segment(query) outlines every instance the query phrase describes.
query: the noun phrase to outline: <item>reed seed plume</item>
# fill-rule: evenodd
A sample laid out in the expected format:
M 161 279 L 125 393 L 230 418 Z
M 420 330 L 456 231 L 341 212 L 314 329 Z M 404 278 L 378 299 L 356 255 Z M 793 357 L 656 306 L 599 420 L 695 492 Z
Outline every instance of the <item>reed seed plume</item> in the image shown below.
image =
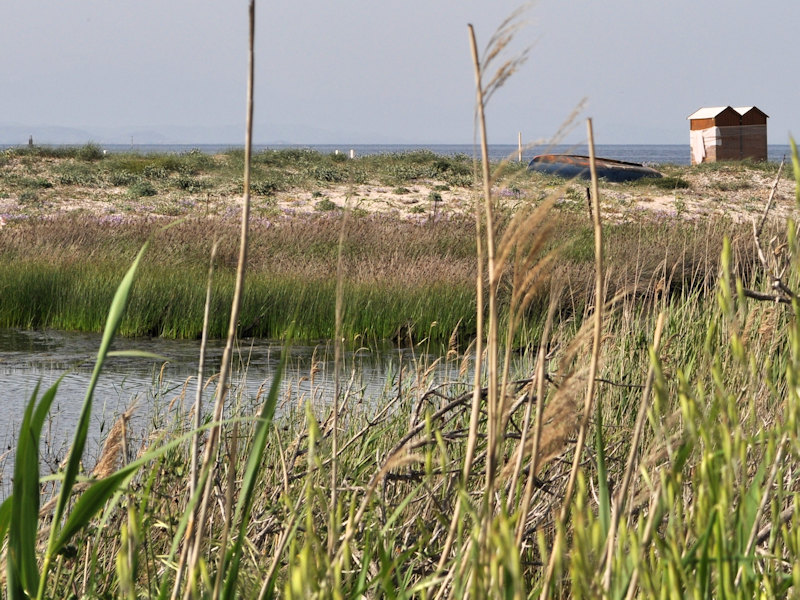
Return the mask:
M 524 17 L 530 5 L 523 5 L 506 18 L 490 38 L 484 51 L 480 66 L 481 73 L 490 73 L 494 67 L 493 65 L 503 54 L 516 35 L 526 24 Z M 519 53 L 501 64 L 494 72 L 488 82 L 483 84 L 483 103 L 487 105 L 493 94 L 526 62 L 530 48 L 525 48 Z
M 578 429 L 581 404 L 580 400 L 588 380 L 588 367 L 584 366 L 566 377 L 560 382 L 557 390 L 547 402 L 541 417 L 541 432 L 536 455 L 537 472 L 528 475 L 536 477 L 547 464 L 573 447 L 575 440 L 575 434 Z M 535 439 L 530 437 L 524 447 L 518 446 L 504 467 L 500 477 L 504 480 L 509 478 L 514 471 L 516 463 L 533 454 Z
M 92 477 L 98 479 L 102 479 L 110 475 L 123 465 L 126 458 L 123 451 L 126 446 L 127 425 L 134 411 L 137 403 L 134 401 L 115 421 L 106 438 L 101 451 L 100 456 L 92 472 Z

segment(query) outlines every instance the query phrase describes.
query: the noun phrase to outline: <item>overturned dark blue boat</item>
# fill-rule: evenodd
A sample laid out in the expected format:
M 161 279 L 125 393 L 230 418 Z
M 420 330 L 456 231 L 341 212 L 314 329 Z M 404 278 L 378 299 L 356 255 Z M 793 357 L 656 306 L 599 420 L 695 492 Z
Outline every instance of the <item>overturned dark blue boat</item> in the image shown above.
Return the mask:
M 528 166 L 527 170 L 551 174 L 566 178 L 576 178 L 591 179 L 590 166 L 590 157 L 581 155 L 559 154 L 547 154 L 533 157 Z M 621 182 L 637 180 L 646 177 L 659 178 L 663 175 L 657 171 L 642 164 L 604 158 L 595 158 L 597 177 L 612 182 Z

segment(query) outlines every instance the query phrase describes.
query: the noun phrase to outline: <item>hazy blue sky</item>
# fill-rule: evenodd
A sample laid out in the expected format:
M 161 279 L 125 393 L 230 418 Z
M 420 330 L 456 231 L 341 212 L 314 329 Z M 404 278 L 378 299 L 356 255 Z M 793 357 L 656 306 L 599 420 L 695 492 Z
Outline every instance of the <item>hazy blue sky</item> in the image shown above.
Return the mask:
M 688 115 L 701 106 L 756 105 L 769 115 L 769 143 L 787 143 L 789 132 L 800 133 L 800 91 L 795 70 L 800 4 L 797 0 L 768 0 L 758 3 L 741 0 L 539 0 L 526 13 L 527 26 L 514 38 L 515 51 L 531 45 L 528 62 L 493 98 L 488 108 L 490 143 L 516 143 L 518 130 L 526 141 L 550 137 L 585 96 L 587 105 L 569 139 L 576 142 L 585 136 L 584 117 L 593 117 L 596 143 L 688 143 Z M 27 134 L 36 132 L 39 142 L 81 141 L 81 135 L 99 141 L 240 142 L 243 138 L 247 21 L 246 0 L 13 0 L 3 3 L 0 22 L 0 142 L 27 142 Z M 474 24 L 481 49 L 502 20 L 522 4 L 509 0 L 297 0 L 257 3 L 256 142 L 339 143 L 469 143 L 473 138 L 474 87 L 466 24 Z

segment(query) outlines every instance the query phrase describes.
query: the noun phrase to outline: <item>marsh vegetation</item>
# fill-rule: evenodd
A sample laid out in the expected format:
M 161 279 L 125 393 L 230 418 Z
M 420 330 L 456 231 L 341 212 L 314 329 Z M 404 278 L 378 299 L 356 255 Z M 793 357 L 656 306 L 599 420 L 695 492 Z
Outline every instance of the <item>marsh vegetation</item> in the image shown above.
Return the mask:
M 245 177 L 228 185 L 245 190 L 237 254 L 237 227 L 219 207 L 191 211 L 183 221 L 161 218 L 108 221 L 82 212 L 50 219 L 18 218 L 0 230 L 3 325 L 103 328 L 104 336 L 71 449 L 59 474 L 40 479 L 38 447 L 59 387 L 34 392 L 26 409 L 15 454 L 13 494 L 0 505 L 0 525 L 8 597 L 282 597 L 289 598 L 770 597 L 795 595 L 800 586 L 798 530 L 800 379 L 800 243 L 795 222 L 760 208 L 758 225 L 741 226 L 741 219 L 625 218 L 627 188 L 592 183 L 591 212 L 581 187 L 528 177 L 519 166 L 464 162 L 455 179 L 433 182 L 425 219 L 388 218 L 352 210 L 315 210 L 305 219 L 259 221 L 259 198 L 279 193 L 292 177 L 311 177 L 309 196 L 319 206 L 328 184 L 385 177 L 347 159 L 295 156 L 280 176 L 267 176 L 273 156 L 105 157 L 88 147 L 59 159 L 67 181 L 131 199 L 159 198 L 167 188 L 181 192 L 218 189 L 209 165 L 240 163 Z M 197 396 L 180 395 L 146 432 L 129 430 L 129 411 L 119 416 L 91 473 L 81 467 L 95 385 L 116 333 L 187 336 L 223 332 L 229 316 L 228 343 L 252 326 L 285 337 L 333 337 L 338 358 L 344 339 L 389 337 L 402 326 L 419 333 L 409 343 L 443 342 L 442 358 L 459 376 L 435 383 L 425 361 L 389 374 L 382 396 L 365 400 L 341 366 L 333 392 L 316 391 L 310 368 L 311 393 L 278 397 L 279 377 L 253 397 L 228 385 L 225 364 L 205 381 L 200 350 Z M 45 206 L 57 184 L 36 168 L 50 157 L 6 154 L 4 184 L 19 206 Z M 513 19 L 494 37 L 483 62 L 473 44 L 481 112 L 484 101 L 520 63 L 510 59 L 493 79 L 484 74 L 517 28 Z M 379 158 L 393 164 L 385 184 L 404 197 L 440 158 Z M 472 220 L 437 212 L 462 185 Z M 693 189 L 688 173 L 672 173 L 670 194 Z M 762 187 L 725 184 L 715 192 L 758 194 Z M 751 176 L 774 168 L 734 165 Z M 212 410 L 204 404 L 204 389 L 216 399 Z M 193 170 L 174 166 L 183 160 L 199 162 Z M 435 167 L 438 179 L 459 169 Z M 610 220 L 605 198 L 620 211 Z M 21 180 L 19 163 L 31 169 Z

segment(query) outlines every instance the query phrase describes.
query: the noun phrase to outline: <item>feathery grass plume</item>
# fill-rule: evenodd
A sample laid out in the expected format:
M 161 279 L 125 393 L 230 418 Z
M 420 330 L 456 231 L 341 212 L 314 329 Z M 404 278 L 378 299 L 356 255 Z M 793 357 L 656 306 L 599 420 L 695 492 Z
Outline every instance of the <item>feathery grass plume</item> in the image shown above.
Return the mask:
M 531 2 L 520 7 L 505 19 L 490 38 L 483 53 L 480 65 L 481 104 L 487 105 L 491 97 L 528 59 L 529 48 L 525 48 L 513 57 L 505 59 L 503 54 L 516 35 L 527 24 L 522 18 L 530 7 Z M 504 61 L 494 72 L 489 80 L 484 80 L 483 76 L 492 70 L 494 63 L 499 59 Z
M 587 321 L 565 350 L 560 360 L 558 372 L 562 374 L 555 392 L 544 407 L 541 417 L 541 432 L 537 447 L 535 437 L 527 440 L 524 447 L 518 445 L 502 472 L 501 479 L 506 479 L 511 476 L 520 455 L 525 456 L 532 455 L 535 447 L 537 451 L 537 471 L 529 475 L 536 477 L 548 463 L 568 450 L 573 445 L 580 422 L 580 397 L 587 384 L 588 378 L 588 365 L 581 359 L 576 362 L 576 358 L 585 356 L 591 347 L 592 323 Z
M 99 458 L 92 472 L 92 477 L 98 479 L 102 479 L 109 476 L 123 464 L 126 459 L 125 454 L 123 451 L 126 447 L 127 425 L 136 407 L 136 402 L 133 402 L 115 421 L 107 436 L 102 448 Z
M 800 158 L 798 154 L 798 150 L 794 138 L 790 136 L 791 156 L 793 171 L 796 182 L 796 206 L 800 209 Z

